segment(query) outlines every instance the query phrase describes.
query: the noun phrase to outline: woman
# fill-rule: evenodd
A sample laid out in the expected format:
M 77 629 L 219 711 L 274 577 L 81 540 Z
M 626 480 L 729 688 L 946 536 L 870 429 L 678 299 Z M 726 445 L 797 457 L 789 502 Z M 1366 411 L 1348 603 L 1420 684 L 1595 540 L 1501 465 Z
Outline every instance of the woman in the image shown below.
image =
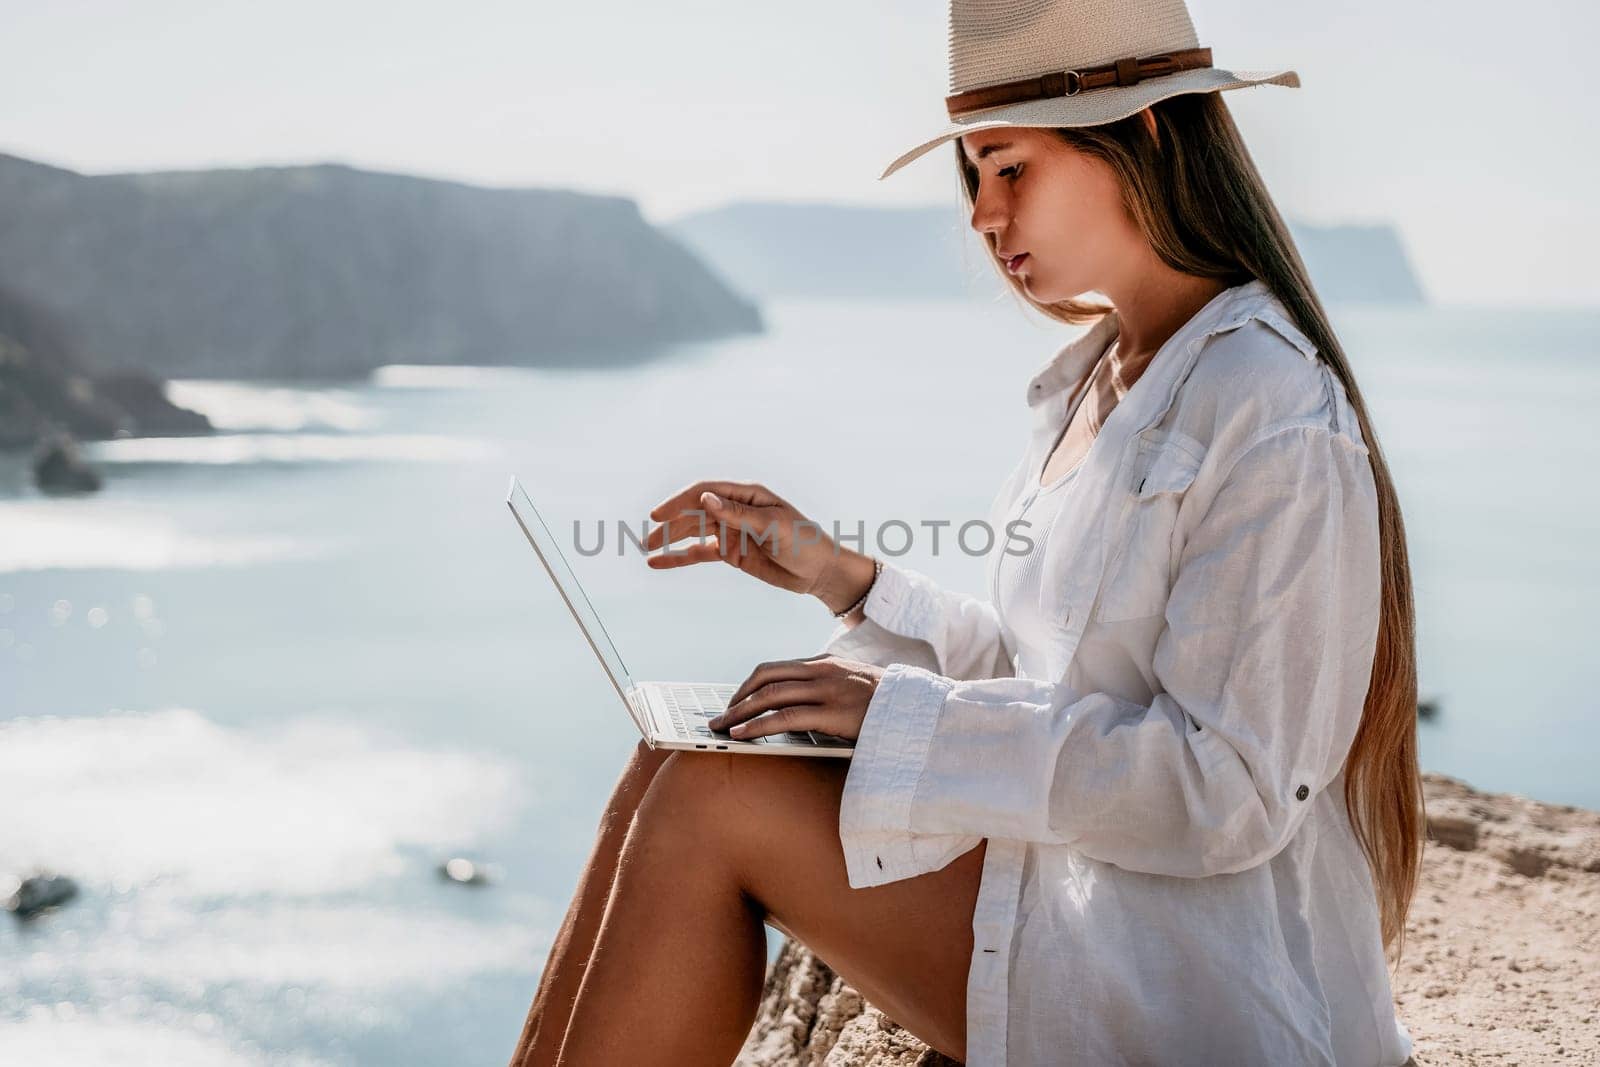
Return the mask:
M 529 1015 L 517 1064 L 729 1064 L 753 1023 L 764 972 L 763 920 L 809 946 L 875 1005 L 934 1048 L 969 1063 L 1402 1064 L 1411 1045 L 1393 1010 L 1384 950 L 1398 944 L 1418 871 L 1422 834 L 1411 591 L 1399 505 L 1364 402 L 1299 258 L 1219 93 L 1251 84 L 1298 85 L 1294 71 L 1241 75 L 1211 67 L 1180 0 L 1095 4 L 956 1 L 951 6 L 952 126 L 890 167 L 952 139 L 971 220 L 1022 299 L 1063 323 L 1093 322 L 1028 382 L 1031 445 L 994 500 L 988 600 L 958 595 L 895 563 L 794 535 L 804 516 L 762 485 L 696 482 L 656 507 L 648 549 L 698 536 L 705 509 L 724 535 L 648 561 L 657 568 L 721 560 L 780 588 L 814 595 L 844 619 L 819 656 L 761 664 L 740 686 L 721 722 L 735 738 L 809 728 L 857 739 L 851 762 L 637 751 L 622 776 Z

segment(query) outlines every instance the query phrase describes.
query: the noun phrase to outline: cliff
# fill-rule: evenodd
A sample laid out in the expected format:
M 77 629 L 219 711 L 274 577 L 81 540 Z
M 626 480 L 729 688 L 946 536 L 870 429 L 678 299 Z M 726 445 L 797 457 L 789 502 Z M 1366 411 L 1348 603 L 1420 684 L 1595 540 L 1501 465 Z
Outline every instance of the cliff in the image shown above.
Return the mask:
M 26 448 L 62 432 L 83 439 L 103 439 L 121 436 L 170 436 L 209 433 L 212 428 L 205 416 L 168 402 L 161 382 L 135 371 L 91 374 L 71 345 L 61 324 L 26 301 L 0 289 L 0 450 Z
M 0 284 L 70 324 L 74 343 L 102 370 L 137 370 L 166 377 L 351 377 L 390 362 L 582 364 L 639 361 L 667 343 L 761 330 L 758 308 L 729 290 L 691 252 L 644 221 L 633 200 L 554 189 L 494 189 L 330 165 L 89 176 L 0 154 Z
M 757 298 L 914 299 L 989 298 L 1003 285 L 957 206 L 886 208 L 827 204 L 740 202 L 688 215 L 669 224 L 668 229 L 712 264 L 722 276 Z M 1290 221 L 1290 230 L 1321 296 L 1328 302 L 1416 304 L 1425 300 L 1397 229 L 1387 224 L 1320 226 Z
M 1427 1067 L 1494 1061 L 1527 1065 L 1595 1063 L 1600 1055 L 1600 813 L 1476 791 L 1457 780 L 1425 775 L 1429 835 L 1422 878 L 1408 922 L 1405 955 L 1393 977 L 1398 1013 L 1415 1040 L 1414 1060 Z M 788 941 L 769 971 L 757 1020 L 738 1062 L 741 1067 L 892 1067 L 942 1067 L 950 1062 L 877 1011 L 804 947 Z

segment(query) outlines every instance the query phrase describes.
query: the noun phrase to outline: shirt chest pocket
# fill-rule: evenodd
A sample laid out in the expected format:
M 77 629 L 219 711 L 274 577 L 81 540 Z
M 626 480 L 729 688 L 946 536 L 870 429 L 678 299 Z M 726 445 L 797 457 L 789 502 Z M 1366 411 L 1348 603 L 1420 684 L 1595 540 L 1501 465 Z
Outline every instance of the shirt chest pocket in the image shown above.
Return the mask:
M 1179 505 L 1199 469 L 1200 460 L 1192 450 L 1172 441 L 1140 440 L 1127 492 L 1131 494 L 1121 526 L 1111 531 L 1110 557 L 1093 617 L 1102 622 L 1116 622 L 1163 613 L 1169 596 L 1175 563 L 1173 545 Z

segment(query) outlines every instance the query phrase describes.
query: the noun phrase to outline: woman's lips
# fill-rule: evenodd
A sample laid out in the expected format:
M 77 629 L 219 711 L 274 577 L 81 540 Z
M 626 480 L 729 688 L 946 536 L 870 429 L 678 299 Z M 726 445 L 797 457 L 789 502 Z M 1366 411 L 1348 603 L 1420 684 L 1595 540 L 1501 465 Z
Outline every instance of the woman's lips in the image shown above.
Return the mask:
M 1028 253 L 1020 253 L 1006 261 L 1006 265 L 1008 272 L 1015 274 L 1020 266 L 1028 259 Z

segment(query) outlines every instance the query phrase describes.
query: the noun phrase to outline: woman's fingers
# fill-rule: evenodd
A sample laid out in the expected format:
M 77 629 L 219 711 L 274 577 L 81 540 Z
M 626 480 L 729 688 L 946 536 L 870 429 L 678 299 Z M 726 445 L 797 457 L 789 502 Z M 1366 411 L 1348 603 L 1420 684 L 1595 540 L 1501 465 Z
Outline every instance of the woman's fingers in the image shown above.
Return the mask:
M 728 731 L 731 737 L 738 740 L 750 740 L 758 737 L 789 732 L 802 732 L 813 730 L 829 733 L 836 729 L 835 716 L 825 704 L 788 704 L 731 727 Z
M 789 517 L 779 507 L 749 505 L 708 492 L 702 494 L 700 502 L 708 517 L 720 527 L 726 525 L 732 531 L 742 532 L 750 543 L 767 546 L 768 551 L 776 552 L 779 545 L 778 537 L 789 535 Z
M 740 554 L 736 540 L 731 540 L 729 552 L 724 553 L 719 539 L 714 537 L 705 542 L 646 557 L 646 565 L 652 569 L 664 570 L 702 563 L 722 561 L 751 576 L 785 590 L 798 592 L 802 588 L 798 579 L 769 558 L 759 553 Z
M 818 664 L 829 657 L 829 653 L 819 653 L 810 657 L 766 662 L 759 664 L 731 695 L 729 703 L 731 709 L 760 688 L 769 684 L 786 681 L 809 681 L 821 678 L 825 670 Z
M 790 525 L 788 517 L 776 507 L 748 505 L 710 493 L 693 507 L 666 515 L 661 524 L 647 532 L 643 545 L 646 550 L 653 550 L 689 537 L 705 538 L 727 529 L 730 543 L 738 539 L 742 549 L 758 551 L 764 546 L 775 553 L 782 540 L 788 538 Z
M 704 543 L 690 546 L 684 549 L 646 557 L 646 565 L 653 569 L 670 569 L 700 563 L 722 560 L 719 544 L 714 538 Z
M 805 572 L 815 568 L 814 557 L 802 563 L 801 556 L 806 547 L 827 541 L 815 524 L 800 518 L 792 507 L 761 485 L 721 481 L 702 481 L 690 486 L 657 505 L 649 514 L 661 524 L 647 532 L 642 542 L 648 565 L 654 569 L 668 569 L 719 559 L 763 581 L 791 592 L 806 592 L 815 585 L 815 577 Z M 697 544 L 652 556 L 647 554 L 687 539 L 694 539 Z
M 759 484 L 737 482 L 725 480 L 703 480 L 694 483 L 677 492 L 651 509 L 649 517 L 658 521 L 662 521 L 685 510 L 700 507 L 700 497 L 703 492 L 710 491 L 723 498 L 758 506 L 772 506 L 783 502 L 775 495 Z
M 735 691 L 726 710 L 706 724 L 714 730 L 727 730 L 732 738 L 744 740 L 789 731 L 813 730 L 853 740 L 859 733 L 862 712 L 855 706 L 868 691 L 859 689 L 858 665 L 822 652 L 806 658 L 762 663 Z
M 785 589 L 794 589 L 795 579 L 771 560 L 759 554 L 740 555 L 736 541 L 732 541 L 730 549 L 725 552 L 719 538 L 713 537 L 704 542 L 646 557 L 646 565 L 652 569 L 664 570 L 701 563 L 722 561 L 752 576 Z
M 706 539 L 718 534 L 719 522 L 701 508 L 694 512 L 676 515 L 648 531 L 643 542 L 644 548 L 649 552 L 669 544 L 674 544 L 688 537 Z
M 832 690 L 818 681 L 794 679 L 785 681 L 772 681 L 730 707 L 707 724 L 711 729 L 732 729 L 764 713 L 804 704 L 825 704 Z

